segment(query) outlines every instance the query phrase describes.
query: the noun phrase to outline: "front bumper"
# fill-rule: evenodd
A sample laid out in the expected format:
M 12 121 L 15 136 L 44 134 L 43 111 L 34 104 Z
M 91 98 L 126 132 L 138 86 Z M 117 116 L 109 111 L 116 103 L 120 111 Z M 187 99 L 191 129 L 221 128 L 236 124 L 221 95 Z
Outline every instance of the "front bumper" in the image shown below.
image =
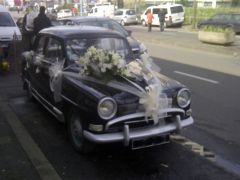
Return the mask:
M 128 146 L 131 140 L 140 139 L 145 139 L 153 137 L 158 136 L 164 135 L 176 132 L 178 132 L 183 128 L 192 124 L 193 124 L 194 120 L 191 116 L 183 120 L 180 119 L 180 115 L 177 115 L 172 119 L 175 120 L 171 123 L 165 124 L 161 124 L 154 126 L 146 128 L 136 129 L 130 129 L 128 125 L 126 124 L 125 123 L 123 132 L 118 132 L 103 134 L 95 134 L 86 130 L 84 130 L 84 137 L 90 141 L 96 143 L 104 143 L 119 142 L 123 142 L 125 146 Z

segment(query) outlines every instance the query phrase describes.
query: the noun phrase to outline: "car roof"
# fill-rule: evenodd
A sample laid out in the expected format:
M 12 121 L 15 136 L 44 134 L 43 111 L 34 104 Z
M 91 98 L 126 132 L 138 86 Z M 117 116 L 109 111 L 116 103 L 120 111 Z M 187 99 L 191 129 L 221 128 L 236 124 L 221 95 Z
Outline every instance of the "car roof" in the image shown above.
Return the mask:
M 107 17 L 90 16 L 75 16 L 73 17 L 64 18 L 61 20 L 65 20 L 80 21 L 84 22 L 87 21 L 85 22 L 90 21 L 113 21 L 113 20 Z
M 101 34 L 102 35 L 115 36 L 123 38 L 121 37 L 125 37 L 119 33 L 115 31 L 112 31 L 108 29 L 100 27 L 86 26 L 55 26 L 53 27 L 47 28 L 40 31 L 39 34 L 49 34 L 63 39 L 67 39 L 70 36 L 78 35 L 77 36 L 86 34 L 91 36 L 92 35 L 97 36 Z

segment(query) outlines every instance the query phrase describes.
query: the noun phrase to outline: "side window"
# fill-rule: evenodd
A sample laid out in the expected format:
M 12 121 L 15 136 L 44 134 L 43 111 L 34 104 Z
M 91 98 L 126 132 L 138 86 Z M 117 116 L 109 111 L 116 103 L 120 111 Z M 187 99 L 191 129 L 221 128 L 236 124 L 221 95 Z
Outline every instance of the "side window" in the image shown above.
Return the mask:
M 49 39 L 46 49 L 46 53 L 45 55 L 46 59 L 53 63 L 62 62 L 64 60 L 63 49 L 61 44 L 59 40 L 53 38 L 49 38 Z
M 158 15 L 160 9 L 158 8 L 153 8 L 153 15 L 156 14 Z
M 41 55 L 45 54 L 44 53 L 44 49 L 45 39 L 47 39 L 43 36 L 39 38 L 38 44 L 36 50 L 36 54 Z

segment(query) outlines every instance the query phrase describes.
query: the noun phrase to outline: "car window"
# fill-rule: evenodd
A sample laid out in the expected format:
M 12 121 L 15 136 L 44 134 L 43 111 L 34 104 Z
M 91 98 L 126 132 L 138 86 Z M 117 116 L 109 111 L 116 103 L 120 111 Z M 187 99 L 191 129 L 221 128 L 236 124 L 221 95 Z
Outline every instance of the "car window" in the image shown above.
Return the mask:
M 102 27 L 112 30 L 119 32 L 121 34 L 126 37 L 129 36 L 129 33 L 117 22 L 113 20 L 108 20 L 106 21 L 94 21 L 80 22 L 76 22 L 76 24 L 80 25 L 84 25 L 93 26 Z
M 119 11 L 121 10 L 115 12 L 115 14 L 116 16 L 123 15 L 123 11 Z
M 160 8 L 153 8 L 153 14 L 158 14 L 160 10 Z
M 130 52 L 127 44 L 126 43 L 123 39 L 115 38 L 78 38 L 80 39 L 75 38 L 73 39 L 69 39 L 67 42 L 66 46 L 67 50 L 67 54 L 68 58 L 72 61 L 76 61 L 80 58 L 79 57 L 84 55 L 88 48 L 93 46 L 98 49 L 103 49 L 108 51 L 112 51 L 118 53 L 124 58 L 126 58 L 130 56 Z
M 180 13 L 184 11 L 182 6 L 175 6 L 170 8 L 172 14 L 176 13 Z
M 127 13 L 125 14 L 130 15 L 135 15 L 135 11 L 133 10 L 129 10 L 125 12 Z
M 16 25 L 15 24 L 11 16 L 8 12 L 0 12 L 0 26 L 7 26 L 10 27 L 8 26 L 12 27 Z
M 36 50 L 36 54 L 41 55 L 45 54 L 44 53 L 44 52 L 45 39 L 47 39 L 43 36 L 41 36 L 38 41 L 37 47 Z
M 54 38 L 49 38 L 49 40 L 47 44 L 46 49 L 45 57 L 50 61 L 53 63 L 55 63 L 60 62 L 64 60 L 63 51 L 63 49 L 60 41 Z

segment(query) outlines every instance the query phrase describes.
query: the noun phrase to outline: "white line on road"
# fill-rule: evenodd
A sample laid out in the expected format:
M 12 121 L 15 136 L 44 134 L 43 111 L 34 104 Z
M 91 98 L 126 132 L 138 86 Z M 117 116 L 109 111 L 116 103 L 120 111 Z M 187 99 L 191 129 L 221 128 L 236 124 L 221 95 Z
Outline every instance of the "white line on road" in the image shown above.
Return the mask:
M 174 73 L 186 76 L 197 79 L 201 80 L 215 84 L 219 84 L 219 81 L 212 80 L 207 78 L 202 77 L 190 74 L 178 71 L 174 71 Z

